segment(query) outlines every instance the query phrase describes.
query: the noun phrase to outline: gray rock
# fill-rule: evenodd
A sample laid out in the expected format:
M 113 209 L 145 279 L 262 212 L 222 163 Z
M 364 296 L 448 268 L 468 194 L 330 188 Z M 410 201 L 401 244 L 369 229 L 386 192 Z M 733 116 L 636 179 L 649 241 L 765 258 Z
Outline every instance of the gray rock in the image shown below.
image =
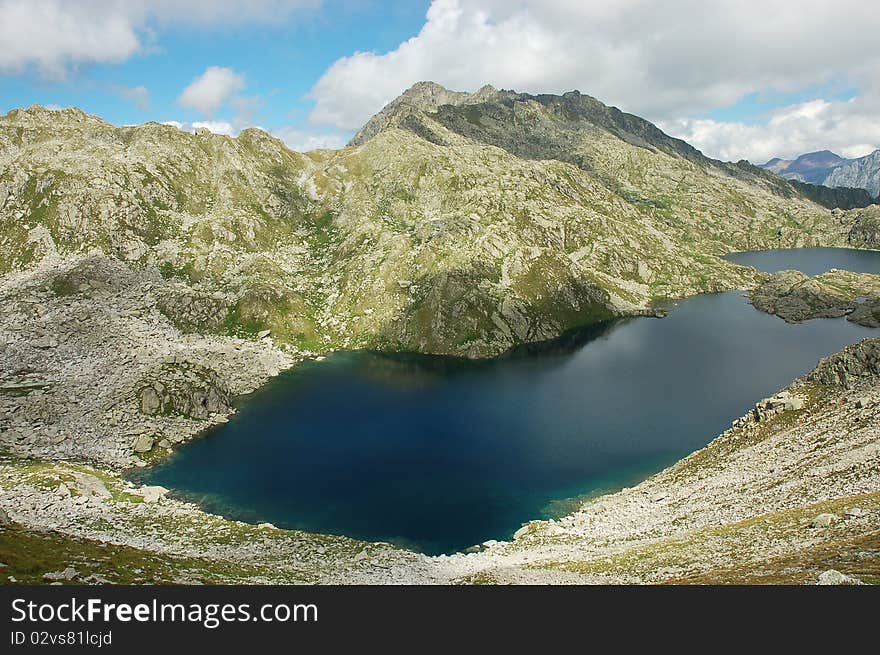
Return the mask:
M 132 491 L 131 493 L 142 496 L 145 503 L 157 503 L 167 494 L 169 490 L 161 486 L 145 486 Z
M 814 518 L 809 525 L 813 528 L 825 528 L 829 527 L 839 519 L 835 514 L 827 513 L 822 513 Z
M 796 411 L 802 409 L 804 406 L 804 402 L 802 398 L 796 397 L 792 397 L 787 399 L 784 405 L 784 411 Z
M 72 474 L 74 477 L 73 487 L 82 497 L 87 499 L 92 497 L 102 499 L 110 498 L 112 495 L 101 480 L 95 476 L 84 473 L 77 472 Z
M 852 388 L 853 380 L 866 377 L 880 377 L 880 339 L 867 339 L 856 344 L 848 346 L 842 351 L 821 360 L 814 370 L 807 376 L 807 380 L 829 385 L 841 386 L 845 388 Z
M 44 349 L 56 348 L 58 345 L 58 341 L 53 337 L 47 335 L 32 341 L 32 344 L 35 348 Z
M 153 449 L 154 443 L 154 438 L 149 435 L 142 435 L 137 438 L 134 444 L 133 448 L 135 452 L 140 453 L 144 453 L 148 452 Z
M 149 415 L 169 415 L 201 420 L 206 420 L 213 414 L 228 414 L 232 409 L 227 388 L 217 373 L 212 369 L 205 366 L 184 360 L 166 362 L 140 382 L 138 393 L 139 406 L 142 413 Z
M 157 391 L 152 387 L 144 387 L 140 393 L 140 409 L 142 413 L 150 415 L 156 414 L 161 409 L 161 400 Z
M 49 572 L 43 575 L 43 579 L 50 581 L 70 581 L 77 577 L 79 573 L 74 567 L 66 567 L 63 571 Z
M 817 583 L 819 585 L 863 585 L 864 583 L 856 577 L 850 576 L 833 569 L 830 569 L 819 575 Z
M 779 316 L 788 322 L 797 322 L 817 318 L 834 318 L 844 316 L 853 310 L 854 302 L 833 296 L 826 292 L 818 282 L 799 271 L 788 270 L 773 274 L 765 281 L 749 293 L 749 299 L 753 306 L 762 311 Z

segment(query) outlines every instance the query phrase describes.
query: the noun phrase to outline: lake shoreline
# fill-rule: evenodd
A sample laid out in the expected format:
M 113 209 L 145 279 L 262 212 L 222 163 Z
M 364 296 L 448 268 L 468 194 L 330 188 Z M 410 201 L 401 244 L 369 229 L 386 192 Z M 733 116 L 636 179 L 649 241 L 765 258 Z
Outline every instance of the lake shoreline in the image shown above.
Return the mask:
M 17 481 L 13 487 L 3 484 L 3 492 L 0 496 L 4 507 L 13 510 L 7 513 L 14 524 L 23 525 L 30 529 L 43 530 L 47 528 L 46 522 L 24 508 L 36 497 L 38 502 L 48 502 L 51 507 L 58 504 L 54 499 L 60 492 L 52 489 L 48 495 L 41 489 L 35 489 L 28 481 L 28 476 L 20 477 L 20 469 L 31 467 L 65 470 L 69 467 L 103 481 L 104 487 L 112 487 L 110 498 L 116 493 L 138 496 L 142 491 L 133 485 L 129 485 L 118 476 L 130 466 L 121 462 L 105 461 L 97 466 L 89 462 L 89 457 L 81 458 L 74 456 L 73 460 L 81 463 L 64 463 L 70 457 L 60 457 L 53 463 L 52 459 L 45 460 L 45 454 L 38 454 L 42 462 L 17 458 L 3 459 L 3 474 L 5 482 Z M 131 539 L 115 538 L 112 533 L 93 533 L 85 527 L 79 529 L 76 524 L 81 517 L 85 523 L 103 512 L 94 509 L 106 509 L 110 504 L 103 493 L 92 494 L 87 483 L 83 488 L 87 493 L 78 493 L 68 485 L 69 496 L 60 493 L 60 499 L 69 514 L 66 528 L 59 526 L 49 529 L 58 531 L 62 534 L 77 534 L 81 537 L 94 538 L 113 543 Z M 137 512 L 141 520 L 161 509 L 163 513 L 174 514 L 179 512 L 181 516 L 188 516 L 189 520 L 208 522 L 223 521 L 189 504 L 163 499 L 161 494 L 156 500 L 132 504 L 142 504 L 144 508 L 138 508 Z M 359 542 L 340 537 L 337 541 L 355 549 L 358 553 L 369 552 L 373 547 L 380 552 L 379 560 L 387 557 L 395 561 L 399 556 L 406 560 L 415 554 L 401 555 L 399 549 L 388 549 L 380 544 L 363 545 Z M 288 354 L 279 357 L 280 353 L 272 355 L 277 363 L 267 370 L 268 375 L 252 389 L 257 388 L 286 368 L 296 365 L 299 357 L 312 357 L 316 354 L 297 355 L 292 357 Z M 154 544 L 150 547 L 158 552 L 166 551 L 170 556 L 179 557 L 188 552 L 186 548 L 170 549 Z M 255 526 L 243 527 L 243 531 L 258 530 L 271 531 L 275 528 Z M 189 439 L 205 433 L 209 426 L 190 432 Z M 86 498 L 86 502 L 69 504 L 70 498 Z M 220 423 L 224 417 L 211 418 L 212 424 Z M 326 535 L 306 535 L 307 538 L 321 539 Z M 421 567 L 425 562 L 417 555 L 416 560 Z M 25 493 L 16 493 L 20 486 Z M 337 538 L 327 537 L 331 541 L 336 542 Z M 117 516 L 114 511 L 106 516 Z M 272 348 L 264 349 L 268 352 L 273 352 Z M 225 522 L 233 525 L 237 522 Z M 373 561 L 369 558 L 365 558 L 369 562 Z M 305 534 L 292 532 L 296 535 Z

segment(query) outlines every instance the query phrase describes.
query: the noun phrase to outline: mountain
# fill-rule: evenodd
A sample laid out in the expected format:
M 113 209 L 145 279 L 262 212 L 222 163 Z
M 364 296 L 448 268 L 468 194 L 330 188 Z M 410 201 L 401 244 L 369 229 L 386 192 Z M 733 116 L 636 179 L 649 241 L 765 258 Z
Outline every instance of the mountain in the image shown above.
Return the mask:
M 852 187 L 863 188 L 876 198 L 880 198 L 880 148 L 872 153 L 860 158 L 846 161 L 832 170 L 822 184 L 834 187 Z
M 788 179 L 820 185 L 824 182 L 831 170 L 847 160 L 827 150 L 803 154 L 794 160 L 783 160 L 776 157 L 761 166 Z
M 69 271 L 87 253 L 120 262 L 136 276 L 159 275 L 166 287 L 159 309 L 185 332 L 247 336 L 270 330 L 276 342 L 311 351 L 363 347 L 472 356 L 495 355 L 521 343 L 552 338 L 571 328 L 617 316 L 650 312 L 653 301 L 746 285 L 754 273 L 718 258 L 729 251 L 782 246 L 845 244 L 856 219 L 836 216 L 815 202 L 811 191 L 751 165 L 719 163 L 646 121 L 576 92 L 535 96 L 485 87 L 475 94 L 455 93 L 426 82 L 413 87 L 372 119 L 346 149 L 300 154 L 258 129 L 247 129 L 234 139 L 202 131 L 194 135 L 157 123 L 118 128 L 75 109 L 52 112 L 39 107 L 10 111 L 0 123 L 0 272 L 49 271 L 56 289 L 88 287 L 89 270 Z
M 161 460 L 185 441 L 228 419 L 237 396 L 251 392 L 284 369 L 334 349 L 362 348 L 485 357 L 616 317 L 655 313 L 653 303 L 692 294 L 753 286 L 766 276 L 721 258 L 729 251 L 810 245 L 876 247 L 880 242 L 880 210 L 864 192 L 792 182 L 747 162 L 719 163 L 645 121 L 582 94 L 530 95 L 486 87 L 475 94 L 457 93 L 426 82 L 405 93 L 372 119 L 346 149 L 297 153 L 257 128 L 233 138 L 202 131 L 192 134 L 158 123 L 119 128 L 78 110 L 17 109 L 0 118 L 0 543 L 10 581 L 39 582 L 60 577 L 80 580 L 183 582 L 575 582 L 664 580 L 802 582 L 837 564 L 828 552 L 860 553 L 877 531 L 876 447 L 880 345 L 871 339 L 830 358 L 790 390 L 805 399 L 803 409 L 768 417 L 764 400 L 711 445 L 639 486 L 595 499 L 565 520 L 529 523 L 512 540 L 477 554 L 432 560 L 396 547 L 225 520 L 121 478 L 121 471 Z
M 845 159 L 827 150 L 803 154 L 794 160 L 785 160 L 775 157 L 760 166 L 790 180 L 835 188 L 842 187 L 864 189 L 874 198 L 880 197 L 880 149 L 859 159 Z

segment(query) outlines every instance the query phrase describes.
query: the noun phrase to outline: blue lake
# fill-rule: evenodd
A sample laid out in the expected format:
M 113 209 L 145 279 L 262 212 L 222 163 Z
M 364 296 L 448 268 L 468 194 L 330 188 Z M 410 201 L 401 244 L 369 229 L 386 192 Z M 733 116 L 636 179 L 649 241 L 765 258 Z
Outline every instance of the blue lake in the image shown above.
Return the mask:
M 863 273 L 880 273 L 880 251 L 872 250 L 861 250 L 842 248 L 805 248 L 803 249 L 783 249 L 734 253 L 727 255 L 725 259 L 771 273 L 789 269 L 798 270 L 810 276 L 819 275 L 833 268 Z
M 675 305 L 665 319 L 639 318 L 612 322 L 485 362 L 409 354 L 391 355 L 368 352 L 337 353 L 320 362 L 306 362 L 238 402 L 239 411 L 228 423 L 181 449 L 164 462 L 134 475 L 141 482 L 163 485 L 217 513 L 242 520 L 271 522 L 279 526 L 397 543 L 429 553 L 453 552 L 488 539 L 505 539 L 525 521 L 569 512 L 578 497 L 631 484 L 706 444 L 759 400 L 812 368 L 821 357 L 875 333 L 844 320 L 822 319 L 794 325 L 753 309 L 739 291 L 690 298 Z M 811 270 L 844 267 L 853 251 L 816 249 L 797 253 L 798 262 Z M 741 253 L 730 258 L 761 267 L 779 265 L 778 251 L 761 254 Z M 857 253 L 859 263 L 880 274 L 880 253 Z

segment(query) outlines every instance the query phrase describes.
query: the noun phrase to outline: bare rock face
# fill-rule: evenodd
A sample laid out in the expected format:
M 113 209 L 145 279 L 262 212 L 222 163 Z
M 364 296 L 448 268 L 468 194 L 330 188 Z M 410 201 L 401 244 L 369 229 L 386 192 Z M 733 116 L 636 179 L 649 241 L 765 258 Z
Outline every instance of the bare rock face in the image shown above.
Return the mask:
M 164 289 L 158 300 L 157 305 L 161 312 L 183 331 L 188 332 L 215 332 L 220 329 L 228 313 L 228 305 L 225 299 L 221 295 L 197 291 L 189 288 L 182 284 L 178 284 Z
M 807 376 L 808 380 L 828 385 L 842 386 L 849 389 L 856 380 L 880 377 L 880 339 L 867 339 L 855 344 L 848 346 L 842 351 L 821 360 L 814 370 Z
M 473 94 L 462 92 L 451 91 L 436 83 L 428 81 L 423 81 L 415 84 L 401 95 L 393 100 L 363 126 L 353 138 L 349 144 L 354 146 L 361 145 L 399 119 L 405 119 L 407 107 L 422 111 L 436 111 L 441 105 L 462 105 L 472 98 L 474 102 L 480 102 L 492 96 L 496 91 L 490 86 L 485 86 Z
M 880 205 L 875 204 L 857 212 L 854 223 L 850 229 L 848 236 L 848 241 L 851 245 L 872 248 L 880 248 Z
M 141 412 L 148 415 L 162 415 L 204 420 L 209 418 L 212 414 L 225 414 L 232 411 L 228 391 L 217 374 L 209 368 L 189 362 L 168 362 L 143 382 L 137 393 Z M 153 444 L 143 444 L 142 451 L 150 450 Z
M 790 270 L 775 273 L 766 281 L 750 293 L 750 301 L 757 308 L 768 313 L 776 315 L 788 322 L 797 322 L 817 318 L 831 318 L 844 316 L 853 310 L 853 304 L 848 300 L 827 293 L 817 281 L 798 271 Z
M 811 278 L 798 271 L 781 271 L 770 276 L 748 295 L 753 307 L 793 323 L 818 318 L 834 318 L 846 316 L 848 321 L 867 327 L 880 327 L 880 276 L 833 269 L 825 273 Z
M 840 186 L 864 188 L 874 197 L 880 196 L 880 150 L 876 150 L 872 153 L 858 159 L 846 161 L 832 170 L 828 176 L 822 183 L 827 186 L 836 187 Z

